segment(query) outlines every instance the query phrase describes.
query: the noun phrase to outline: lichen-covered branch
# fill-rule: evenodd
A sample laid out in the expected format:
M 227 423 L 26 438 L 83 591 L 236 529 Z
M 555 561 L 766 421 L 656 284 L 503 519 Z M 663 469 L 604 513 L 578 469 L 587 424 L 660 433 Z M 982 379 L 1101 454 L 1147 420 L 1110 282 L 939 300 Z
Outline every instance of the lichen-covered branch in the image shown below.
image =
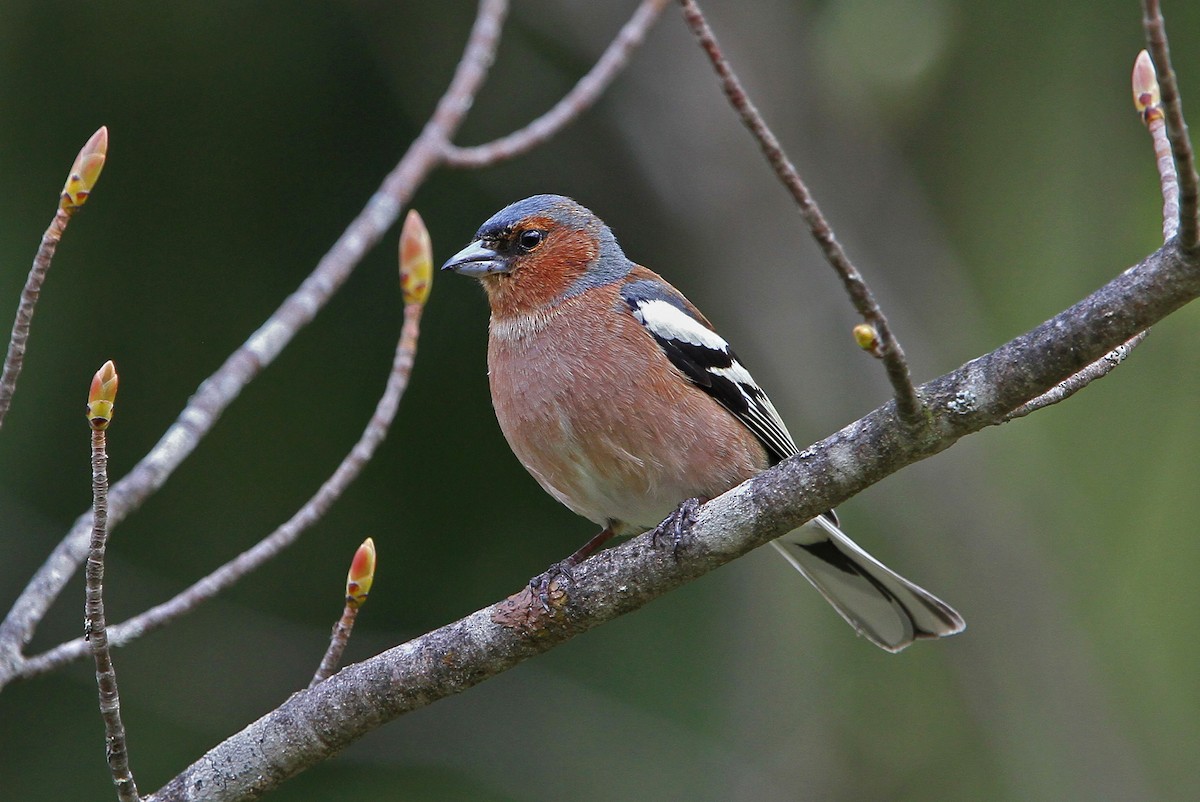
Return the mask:
M 1170 243 L 1089 296 L 1036 328 L 920 388 L 929 410 L 930 425 L 916 433 L 899 419 L 894 400 L 797 455 L 701 507 L 678 552 L 653 546 L 649 534 L 599 554 L 579 565 L 551 615 L 533 609 L 528 628 L 509 628 L 493 622 L 497 604 L 346 669 L 312 689 L 292 696 L 281 706 L 222 743 L 150 797 L 156 802 L 254 799 L 389 720 L 470 687 L 599 624 L 640 607 L 655 598 L 783 534 L 904 467 L 945 450 L 965 436 L 1002 421 L 1008 413 L 1200 295 L 1200 260 Z

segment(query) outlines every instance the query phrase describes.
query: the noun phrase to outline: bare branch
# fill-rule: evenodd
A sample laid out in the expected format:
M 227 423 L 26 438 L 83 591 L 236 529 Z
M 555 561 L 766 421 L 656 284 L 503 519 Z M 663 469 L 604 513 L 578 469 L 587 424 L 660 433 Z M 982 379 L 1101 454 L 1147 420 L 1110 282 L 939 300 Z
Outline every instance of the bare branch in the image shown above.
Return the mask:
M 1200 295 L 1200 260 L 1171 243 L 1125 272 L 1095 293 L 1031 331 L 921 387 L 921 396 L 927 400 L 931 425 L 917 438 L 900 422 L 894 400 L 801 453 L 702 506 L 679 551 L 655 548 L 650 533 L 598 554 L 576 567 L 550 615 L 534 607 L 528 628 L 506 627 L 494 623 L 497 604 L 346 669 L 311 690 L 294 695 L 279 707 L 219 745 L 152 796 L 153 802 L 254 799 L 389 720 L 472 686 L 608 620 L 641 607 L 649 601 L 781 535 L 906 466 L 945 450 L 963 437 L 1000 421 L 1014 408 Z
M 332 504 L 358 476 L 387 434 L 408 383 L 417 347 L 422 303 L 406 305 L 404 324 L 387 384 L 372 416 L 356 444 L 315 494 L 286 522 L 251 548 L 204 577 L 171 599 L 110 628 L 110 640 L 114 645 L 121 646 L 168 624 L 234 584 L 293 544 L 304 531 L 321 519 Z M 50 671 L 87 654 L 87 643 L 81 638 L 24 660 L 15 667 L 10 677 L 27 678 Z
M 118 686 L 107 633 L 103 596 L 104 563 L 108 533 L 107 520 L 108 487 L 106 430 L 111 420 L 118 382 L 113 363 L 109 360 L 93 377 L 87 407 L 92 439 L 92 454 L 93 522 L 85 573 L 85 639 L 94 658 L 100 710 L 105 728 L 105 752 L 110 771 L 120 802 L 139 802 L 140 798 L 130 766 L 125 731 L 121 716 Z
M 913 385 L 903 350 L 868 285 L 848 257 L 799 173 L 743 88 L 739 79 L 724 55 L 703 14 L 694 0 L 680 0 L 684 16 L 715 69 L 727 98 L 755 139 L 778 177 L 793 197 L 806 224 L 828 262 L 837 273 L 856 310 L 877 332 L 880 344 L 879 350 L 903 421 L 910 425 L 920 421 L 922 405 Z
M 482 0 L 466 47 L 449 87 L 419 137 L 360 212 L 297 290 L 268 319 L 213 375 L 203 382 L 179 416 L 156 445 L 130 472 L 113 486 L 110 496 L 111 523 L 115 525 L 159 488 L 215 424 L 218 418 L 244 387 L 262 371 L 329 300 L 368 251 L 393 224 L 419 184 L 439 162 L 443 148 L 462 121 L 493 60 L 501 28 L 508 9 L 507 0 Z M 81 517 L 20 594 L 0 628 L 0 686 L 21 671 L 21 651 L 38 623 L 85 555 L 90 526 L 86 515 Z
M 352 631 L 359 609 L 348 604 L 344 608 L 342 615 L 334 627 L 331 636 L 329 646 L 308 686 L 312 688 L 329 678 L 337 669 Z
M 444 164 L 453 167 L 483 167 L 520 155 L 546 142 L 593 105 L 624 67 L 633 51 L 641 44 L 647 31 L 670 0 L 644 0 L 639 6 L 595 64 L 562 99 L 547 112 L 520 129 L 490 142 L 476 146 L 464 147 L 448 144 L 443 153 Z
M 63 188 L 55 215 L 43 236 L 21 294 L 0 379 L 0 426 L 2 426 L 13 396 L 22 366 L 33 316 L 42 286 L 59 242 L 71 217 L 86 203 L 104 166 L 108 143 L 108 127 L 102 126 L 88 140 L 75 158 Z
M 1193 250 L 1200 242 L 1200 178 L 1197 174 L 1195 159 L 1182 109 L 1182 102 L 1175 73 L 1171 62 L 1165 26 L 1158 0 L 1143 0 L 1143 23 L 1148 48 L 1159 73 L 1158 78 L 1171 147 L 1179 180 L 1179 244 L 1186 250 Z
M 40 293 L 57 247 L 71 217 L 67 212 L 59 208 L 43 236 L 21 294 L 0 379 L 0 427 L 9 408 L 23 364 L 33 316 Z
M 156 446 L 111 491 L 111 520 L 114 525 L 158 489 L 214 426 L 221 413 L 319 311 L 391 224 L 425 177 L 455 152 L 479 154 L 479 149 L 456 150 L 449 140 L 460 124 L 492 63 L 507 5 L 507 0 L 481 0 L 478 15 L 455 75 L 424 130 L 372 198 L 296 292 L 204 383 Z M 28 660 L 20 653 L 36 626 L 82 558 L 88 529 L 83 515 L 31 580 L 0 627 L 0 687 L 13 678 L 40 674 L 86 654 L 81 641 L 69 642 Z M 595 66 L 559 104 L 516 136 L 480 147 L 490 152 L 483 165 L 514 156 L 544 141 L 589 106 L 619 72 L 667 1 L 645 0 Z M 285 547 L 319 516 L 303 510 L 260 544 L 198 582 L 173 599 L 111 629 L 113 641 L 119 645 L 162 626 L 229 585 Z
M 1167 135 L 1159 83 L 1150 56 L 1143 49 L 1135 61 L 1132 77 L 1134 105 L 1151 136 L 1163 200 L 1163 214 L 1162 227 L 1164 242 L 1170 241 L 1176 234 L 1179 224 L 1179 189 L 1175 167 Z M 1009 421 L 1025 416 L 1038 409 L 1061 402 L 1092 382 L 1105 376 L 1126 360 L 1132 352 L 1150 333 L 1146 329 L 1041 395 L 1009 413 L 1003 420 Z
M 1132 88 L 1135 108 L 1151 136 L 1163 200 L 1163 214 L 1162 227 L 1164 242 L 1176 235 L 1179 223 L 1179 186 L 1161 100 L 1161 90 L 1152 59 L 1146 50 L 1141 50 L 1137 56 L 1132 74 Z
M 1094 381 L 1105 376 L 1126 360 L 1133 350 L 1146 338 L 1150 330 L 1146 329 L 1078 372 L 1072 375 L 1049 390 L 1026 403 L 1004 416 L 1005 422 L 1026 416 L 1039 409 L 1056 404 L 1068 398 Z
M 345 601 L 343 614 L 333 629 L 327 650 L 308 687 L 313 687 L 328 678 L 336 671 L 351 634 L 359 610 L 366 601 L 373 583 L 376 564 L 376 552 L 373 539 L 368 537 L 355 552 L 347 578 Z

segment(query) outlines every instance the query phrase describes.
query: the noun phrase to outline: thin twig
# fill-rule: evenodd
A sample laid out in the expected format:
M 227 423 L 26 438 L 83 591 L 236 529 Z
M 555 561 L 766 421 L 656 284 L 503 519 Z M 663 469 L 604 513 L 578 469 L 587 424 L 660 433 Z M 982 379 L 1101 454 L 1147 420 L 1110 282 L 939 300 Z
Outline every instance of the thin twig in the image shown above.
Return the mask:
M 1147 51 L 1142 50 L 1135 63 L 1133 85 L 1135 106 L 1151 136 L 1156 166 L 1160 179 L 1160 189 L 1163 200 L 1162 227 L 1164 243 L 1177 235 L 1179 226 L 1179 184 L 1161 98 L 1161 89 L 1153 63 Z
M 1167 123 L 1169 139 L 1179 179 L 1179 228 L 1178 235 L 1181 247 L 1188 251 L 1194 249 L 1200 241 L 1200 181 L 1185 119 L 1183 115 L 1181 97 L 1175 73 L 1171 61 L 1165 25 L 1158 0 L 1143 0 L 1143 23 L 1148 48 L 1157 69 L 1163 107 Z
M 1146 51 L 1142 51 L 1135 63 L 1133 74 L 1133 93 L 1135 106 L 1151 137 L 1163 200 L 1162 230 L 1164 242 L 1168 242 L 1176 235 L 1179 225 L 1179 183 L 1164 120 L 1161 85 Z M 1094 381 L 1107 375 L 1127 359 L 1135 348 L 1149 335 L 1151 329 L 1146 329 L 1049 390 L 1003 416 L 1000 422 L 1006 422 L 1023 417 L 1038 409 L 1058 403 L 1068 398 Z
M 336 671 L 352 631 L 356 617 L 358 613 L 358 608 L 347 604 L 344 608 L 342 616 L 334 627 L 331 636 L 328 648 L 318 668 L 308 686 L 310 688 L 314 687 L 330 677 Z
M 1097 379 L 1104 377 L 1127 359 L 1130 354 L 1146 337 L 1151 330 L 1146 329 L 1078 372 L 1070 376 L 1051 389 L 1003 416 L 1002 421 L 1006 422 L 1020 418 L 1040 409 L 1065 400 Z
M 22 368 L 32 320 L 40 292 L 57 247 L 71 216 L 65 209 L 59 208 L 50 224 L 44 233 L 22 292 L 14 322 L 0 381 L 0 426 L 2 426 L 16 388 L 17 381 Z
M 368 537 L 355 552 L 347 577 L 344 610 L 340 619 L 333 629 L 327 650 L 308 687 L 312 688 L 330 677 L 336 671 L 351 634 L 359 610 L 367 599 L 373 584 L 376 565 L 376 551 L 373 539 Z M 427 236 L 422 222 L 420 226 L 422 234 Z M 427 266 L 432 269 L 431 263 Z
M 120 703 L 115 669 L 112 662 L 104 611 L 103 594 L 104 563 L 107 535 L 107 502 L 108 490 L 106 433 L 103 427 L 107 425 L 109 414 L 105 413 L 104 417 L 97 419 L 103 424 L 93 423 L 92 444 L 93 523 L 85 574 L 85 640 L 94 659 L 99 696 L 99 705 L 105 728 L 106 757 L 120 802 L 138 802 L 140 798 L 130 767 L 125 731 L 120 714 Z
M 574 87 L 547 112 L 520 129 L 485 144 L 465 147 L 448 144 L 443 154 L 445 165 L 452 167 L 481 167 L 520 155 L 544 143 L 593 105 L 628 61 L 631 54 L 642 42 L 647 31 L 670 0 L 643 0 L 632 16 L 624 25 L 593 67 L 578 81 Z
M 1178 178 L 1164 119 L 1160 118 L 1150 121 L 1147 125 L 1153 141 L 1163 200 L 1163 215 L 1162 226 L 1164 242 L 1177 235 L 1179 229 L 1180 215 Z
M 58 244 L 71 217 L 84 206 L 90 196 L 101 173 L 106 159 L 108 140 L 107 126 L 101 126 L 86 142 L 74 160 L 61 193 L 55 215 L 43 236 L 21 295 L 0 380 L 0 426 L 2 426 L 11 402 L 22 367 L 33 315 L 46 276 Z
M 828 262 L 837 273 L 856 310 L 878 333 L 881 354 L 901 419 L 910 424 L 921 421 L 922 404 L 913 385 L 903 351 L 865 280 L 849 259 L 812 195 L 784 150 L 749 97 L 722 51 L 702 12 L 694 0 L 680 0 L 684 17 L 715 69 L 727 98 L 755 139 L 778 177 L 793 197 L 805 222 Z
M 244 387 L 264 369 L 329 300 L 366 253 L 392 225 L 421 182 L 439 162 L 444 145 L 462 122 L 492 63 L 508 4 L 507 0 L 482 0 L 467 44 L 449 87 L 417 140 L 304 282 L 271 316 L 199 389 L 153 449 L 123 478 L 114 485 L 110 494 L 111 523 L 116 524 L 158 489 L 215 425 L 218 418 Z M 83 515 L 26 586 L 0 627 L 0 686 L 24 671 L 21 651 L 36 627 L 86 553 L 89 524 Z
M 315 494 L 285 523 L 247 550 L 167 601 L 111 628 L 111 642 L 119 647 L 166 625 L 232 585 L 287 548 L 308 528 L 320 520 L 332 504 L 358 476 L 387 434 L 408 383 L 417 349 L 422 305 L 415 303 L 406 305 L 404 323 L 387 384 L 372 416 L 356 444 Z M 51 671 L 86 654 L 87 646 L 82 639 L 66 642 L 44 653 L 25 659 L 15 675 L 26 678 Z

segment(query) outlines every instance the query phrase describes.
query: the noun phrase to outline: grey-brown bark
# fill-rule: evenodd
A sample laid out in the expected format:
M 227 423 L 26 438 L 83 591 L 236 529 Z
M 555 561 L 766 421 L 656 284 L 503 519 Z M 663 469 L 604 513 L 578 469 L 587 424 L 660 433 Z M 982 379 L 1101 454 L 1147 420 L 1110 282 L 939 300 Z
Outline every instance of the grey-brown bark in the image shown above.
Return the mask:
M 369 731 L 405 713 L 468 688 L 605 621 L 628 612 L 778 536 L 906 466 L 946 449 L 964 436 L 1000 422 L 1005 415 L 1200 295 L 1200 257 L 1182 252 L 1171 242 L 1091 295 L 1032 330 L 918 389 L 930 412 L 926 424 L 913 429 L 900 422 L 892 401 L 778 466 L 703 506 L 687 530 L 684 547 L 675 555 L 670 548 L 654 548 L 648 535 L 599 554 L 579 566 L 564 593 L 554 599 L 554 616 L 532 607 L 526 627 L 494 624 L 494 616 L 511 616 L 512 601 L 492 606 L 344 670 L 313 689 L 292 695 L 284 704 L 219 745 L 152 796 L 153 800 L 238 800 L 255 798 L 285 779 L 334 754 Z

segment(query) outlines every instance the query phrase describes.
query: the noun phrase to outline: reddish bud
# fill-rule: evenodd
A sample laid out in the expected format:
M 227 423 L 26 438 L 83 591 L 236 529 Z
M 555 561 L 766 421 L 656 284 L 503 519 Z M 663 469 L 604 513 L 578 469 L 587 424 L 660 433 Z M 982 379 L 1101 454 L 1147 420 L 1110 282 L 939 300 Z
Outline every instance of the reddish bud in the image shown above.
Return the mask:
M 1161 99 L 1160 90 L 1154 65 L 1147 51 L 1143 49 L 1136 58 L 1132 74 L 1132 89 L 1135 108 L 1146 123 L 1162 118 Z
M 108 143 L 108 130 L 103 126 L 92 135 L 76 157 L 60 198 L 60 207 L 69 212 L 74 212 L 86 202 L 103 168 L 106 158 Z
M 118 385 L 118 376 L 113 362 L 109 360 L 97 371 L 92 380 L 89 392 L 87 407 L 87 417 L 93 429 L 104 430 L 112 419 Z
M 347 578 L 346 593 L 346 604 L 351 607 L 358 608 L 366 601 L 372 585 L 376 566 L 376 551 L 372 538 L 367 538 L 355 552 Z
M 400 237 L 399 245 L 400 279 L 402 293 L 405 304 L 424 304 L 429 296 L 433 272 L 431 240 L 427 229 L 421 217 L 415 209 L 410 209 L 406 217 Z

